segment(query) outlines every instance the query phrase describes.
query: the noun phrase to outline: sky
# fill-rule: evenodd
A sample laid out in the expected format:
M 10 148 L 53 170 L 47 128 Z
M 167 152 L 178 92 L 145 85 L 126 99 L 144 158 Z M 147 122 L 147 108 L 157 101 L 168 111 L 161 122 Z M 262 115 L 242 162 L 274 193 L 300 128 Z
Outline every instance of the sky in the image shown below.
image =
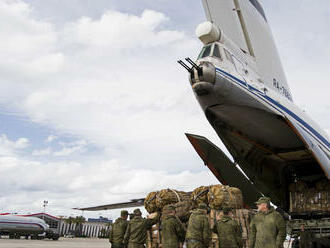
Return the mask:
M 195 58 L 202 46 L 194 34 L 196 26 L 205 20 L 201 1 L 181 0 L 28 0 L 0 0 L 0 189 L 0 212 L 34 213 L 42 211 L 42 202 L 48 199 L 47 213 L 68 216 L 82 213 L 71 208 L 119 202 L 146 196 L 148 192 L 165 188 L 172 188 L 189 191 L 198 186 L 218 183 L 215 178 L 204 165 L 185 137 L 185 132 L 203 135 L 222 148 L 225 148 L 207 121 L 192 92 L 186 73 L 175 61 L 187 57 Z M 282 60 L 295 103 L 306 111 L 319 125 L 330 133 L 329 68 L 330 54 L 328 24 L 330 20 L 330 4 L 328 0 L 293 0 L 286 2 L 263 0 L 262 2 Z M 119 211 L 83 213 L 95 217 L 99 215 L 115 218 Z

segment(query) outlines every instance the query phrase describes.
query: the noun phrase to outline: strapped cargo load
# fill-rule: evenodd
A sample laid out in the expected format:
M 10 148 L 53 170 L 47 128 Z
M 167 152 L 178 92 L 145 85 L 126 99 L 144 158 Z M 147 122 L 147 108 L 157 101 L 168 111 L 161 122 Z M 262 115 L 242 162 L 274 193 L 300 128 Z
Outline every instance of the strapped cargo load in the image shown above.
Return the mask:
M 211 186 L 201 186 L 197 188 L 192 192 L 192 193 L 191 197 L 192 201 L 196 202 L 196 204 L 204 203 L 208 205 L 209 204 L 208 199 L 208 194 L 210 187 Z
M 316 189 L 319 191 L 326 191 L 330 192 L 330 181 L 325 179 L 321 180 L 316 183 Z
M 175 215 L 183 222 L 188 222 L 189 218 L 191 214 L 191 211 L 197 206 L 191 201 L 181 201 L 183 202 L 174 203 L 176 204 L 171 204 L 175 209 L 176 214 Z
M 150 192 L 146 197 L 144 202 L 144 206 L 148 213 L 150 213 L 150 214 L 161 210 L 157 207 L 156 202 L 156 198 L 159 191 L 154 191 L 156 192 Z
M 243 198 L 241 190 L 237 188 L 224 185 L 212 185 L 209 190 L 208 195 L 208 200 L 210 208 L 215 209 L 222 209 L 228 207 L 228 208 L 239 209 L 243 207 Z
M 183 201 L 189 201 L 190 199 L 190 197 L 188 193 L 171 189 L 163 189 L 156 194 L 156 205 L 158 209 L 162 209 L 164 206 L 175 203 Z
M 304 193 L 308 188 L 307 184 L 305 182 L 299 181 L 298 182 L 290 184 L 289 189 L 290 192 L 297 192 Z
M 164 189 L 162 190 L 149 193 L 145 199 L 144 204 L 144 206 L 148 213 L 153 213 L 162 210 L 164 206 L 171 204 L 188 201 L 191 205 L 190 198 L 190 194 L 182 191 L 178 191 L 173 189 Z
M 329 214 L 330 210 L 330 182 L 327 180 L 321 180 L 313 184 L 308 185 L 307 183 L 300 181 L 293 183 L 289 186 L 290 194 L 290 212 L 297 214 L 305 214 L 310 212 L 327 213 Z

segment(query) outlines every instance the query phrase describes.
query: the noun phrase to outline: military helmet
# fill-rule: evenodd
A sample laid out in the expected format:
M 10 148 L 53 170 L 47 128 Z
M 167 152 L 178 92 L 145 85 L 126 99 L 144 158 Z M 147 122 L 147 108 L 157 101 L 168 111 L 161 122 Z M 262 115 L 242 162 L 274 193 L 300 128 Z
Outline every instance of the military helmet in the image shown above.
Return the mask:
M 128 211 L 126 210 L 122 210 L 121 212 L 121 216 L 128 216 Z
M 264 203 L 269 204 L 270 204 L 271 199 L 268 197 L 260 197 L 258 201 L 254 203 L 257 205 Z
M 135 216 L 141 216 L 142 214 L 141 210 L 137 208 L 137 209 L 134 210 L 133 213 Z
M 204 203 L 200 203 L 199 205 L 198 203 L 198 209 L 208 210 L 208 206 Z

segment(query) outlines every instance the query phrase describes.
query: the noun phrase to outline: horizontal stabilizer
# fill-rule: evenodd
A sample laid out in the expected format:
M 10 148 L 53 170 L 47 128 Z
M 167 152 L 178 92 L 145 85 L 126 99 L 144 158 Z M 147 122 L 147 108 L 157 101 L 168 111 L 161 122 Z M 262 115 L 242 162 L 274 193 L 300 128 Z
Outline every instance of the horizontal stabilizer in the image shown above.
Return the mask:
M 90 211 L 110 210 L 117 209 L 128 208 L 135 207 L 139 207 L 144 206 L 144 198 L 140 198 L 142 199 L 136 199 L 132 200 L 129 202 L 118 203 L 112 204 L 102 205 L 93 207 L 79 208 L 74 208 L 75 210 Z
M 250 207 L 254 206 L 254 204 L 258 199 L 262 195 L 256 188 L 240 170 L 222 151 L 205 137 L 191 134 L 185 134 L 194 148 L 204 162 L 220 182 L 227 185 L 241 189 L 243 196 L 245 204 Z

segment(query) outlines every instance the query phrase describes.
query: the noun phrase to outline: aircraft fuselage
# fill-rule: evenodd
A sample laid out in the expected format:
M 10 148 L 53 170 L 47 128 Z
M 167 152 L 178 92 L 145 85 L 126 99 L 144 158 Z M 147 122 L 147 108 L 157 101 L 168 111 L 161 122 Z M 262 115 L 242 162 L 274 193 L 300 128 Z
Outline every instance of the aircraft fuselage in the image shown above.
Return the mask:
M 232 49 L 219 42 L 213 42 L 205 46 L 196 62 L 199 68 L 194 68 L 190 74 L 190 81 L 197 99 L 206 115 L 208 120 L 224 143 L 235 160 L 246 174 L 260 190 L 264 194 L 270 195 L 275 203 L 287 209 L 288 207 L 287 185 L 298 178 L 309 176 L 313 180 L 325 177 L 330 178 L 330 168 L 316 158 L 308 148 L 306 142 L 294 128 L 296 124 L 310 135 L 315 143 L 322 151 L 329 163 L 330 151 L 327 135 L 302 111 L 292 102 L 291 95 L 283 88 L 276 90 L 267 86 L 260 78 L 251 58 L 239 49 Z M 274 78 L 274 86 L 278 83 Z

